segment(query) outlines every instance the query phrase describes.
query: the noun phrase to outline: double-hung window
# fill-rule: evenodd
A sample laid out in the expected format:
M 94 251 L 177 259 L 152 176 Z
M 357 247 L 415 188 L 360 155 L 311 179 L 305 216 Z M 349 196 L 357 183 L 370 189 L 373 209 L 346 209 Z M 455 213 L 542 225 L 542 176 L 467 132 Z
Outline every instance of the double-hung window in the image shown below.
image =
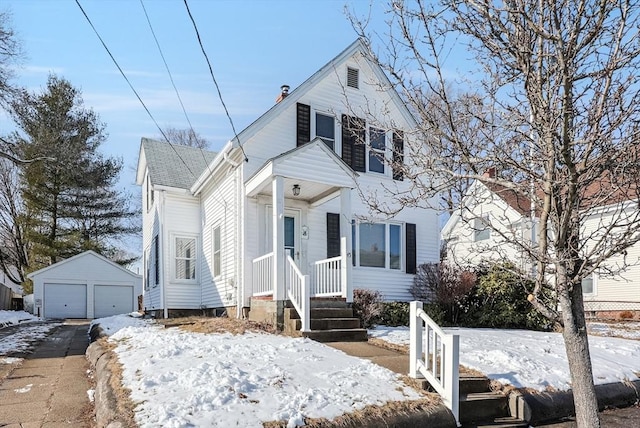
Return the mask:
M 196 255 L 196 239 L 188 237 L 175 237 L 175 280 L 196 280 L 196 264 L 197 260 Z
M 474 231 L 474 241 L 481 241 L 490 239 L 489 215 L 487 214 L 479 218 L 475 218 L 473 223 Z
M 356 266 L 382 268 L 400 270 L 402 265 L 402 226 L 399 224 L 387 223 L 354 223 L 352 231 L 353 247 L 356 251 L 357 255 L 357 259 Z
M 385 173 L 385 163 L 386 141 L 386 134 L 384 130 L 371 127 L 369 130 L 369 158 L 368 171 L 380 173 Z
M 335 151 L 335 121 L 333 116 L 317 112 L 316 111 L 315 118 L 315 122 L 316 136 L 322 139 L 329 148 Z
M 584 294 L 586 295 L 590 295 L 594 294 L 595 289 L 594 288 L 594 280 L 593 275 L 590 275 L 584 278 L 583 278 L 581 282 L 583 295 Z

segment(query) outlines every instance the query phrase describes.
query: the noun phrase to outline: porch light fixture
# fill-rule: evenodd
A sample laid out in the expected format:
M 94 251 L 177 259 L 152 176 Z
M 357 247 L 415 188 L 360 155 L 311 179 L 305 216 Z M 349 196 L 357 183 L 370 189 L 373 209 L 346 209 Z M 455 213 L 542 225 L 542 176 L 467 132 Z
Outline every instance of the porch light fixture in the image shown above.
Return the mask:
M 300 186 L 298 184 L 294 184 L 292 190 L 294 196 L 299 196 L 300 194 Z

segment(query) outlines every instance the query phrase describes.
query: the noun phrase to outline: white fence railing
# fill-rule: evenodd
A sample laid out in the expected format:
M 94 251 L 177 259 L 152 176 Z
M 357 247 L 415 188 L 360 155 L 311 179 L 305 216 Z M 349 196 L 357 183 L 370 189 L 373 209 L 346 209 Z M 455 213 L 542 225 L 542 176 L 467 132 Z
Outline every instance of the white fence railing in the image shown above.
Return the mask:
M 420 378 L 424 377 L 441 396 L 445 405 L 450 409 L 459 425 L 459 335 L 446 333 L 424 312 L 422 302 L 415 301 L 410 303 L 410 365 L 409 377 Z
M 273 285 L 273 253 L 269 253 L 253 260 L 252 275 L 253 273 L 253 296 L 261 296 L 273 294 L 274 290 Z
M 291 256 L 287 255 L 286 260 L 286 291 L 288 299 L 290 300 L 300 316 L 301 320 L 301 331 L 309 331 L 310 327 L 310 280 L 309 275 L 303 275 L 295 263 Z
M 312 294 L 316 297 L 339 296 L 342 294 L 341 274 L 341 265 L 342 257 L 340 256 L 314 262 L 314 271 Z

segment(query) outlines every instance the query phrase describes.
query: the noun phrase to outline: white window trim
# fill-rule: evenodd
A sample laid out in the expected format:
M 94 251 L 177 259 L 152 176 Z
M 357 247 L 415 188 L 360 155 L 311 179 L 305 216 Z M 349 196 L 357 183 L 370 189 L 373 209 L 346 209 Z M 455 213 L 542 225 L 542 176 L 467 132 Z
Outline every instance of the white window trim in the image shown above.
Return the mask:
M 390 176 L 389 157 L 391 152 L 390 143 L 390 137 L 389 132 L 381 128 L 367 124 L 366 129 L 366 152 L 365 156 L 366 160 L 366 174 L 375 174 L 381 176 Z M 383 132 L 385 139 L 385 145 L 384 149 L 373 149 L 371 143 L 371 134 L 372 128 Z M 378 153 L 383 155 L 382 162 L 384 170 L 383 172 L 373 171 L 370 168 L 370 157 L 373 152 Z
M 145 277 L 144 284 L 144 290 L 149 290 L 150 288 L 150 278 L 151 273 L 150 266 L 150 249 L 146 249 L 143 253 L 143 265 L 144 279 Z
M 352 253 L 355 261 L 355 268 L 378 271 L 385 270 L 395 272 L 405 272 L 405 257 L 406 259 L 405 238 L 406 234 L 405 223 L 398 222 L 378 221 L 361 221 L 357 220 L 352 223 L 352 227 L 355 227 L 355 241 L 352 245 L 353 249 Z M 360 266 L 360 224 L 385 224 L 385 267 L 364 266 Z M 400 226 L 400 237 L 399 247 L 400 251 L 399 268 L 397 269 L 390 267 L 390 225 Z
M 492 235 L 491 230 L 490 224 L 491 224 L 490 214 L 486 213 L 479 216 L 474 217 L 472 226 L 473 238 L 473 242 L 480 242 L 489 241 Z M 483 239 L 477 239 L 477 235 L 480 230 L 476 226 L 476 221 L 479 220 L 485 222 L 485 227 L 489 234 L 487 238 Z M 482 229 L 483 232 L 486 229 Z
M 222 223 L 217 223 L 212 226 L 211 231 L 211 269 L 213 278 L 221 278 L 223 269 L 222 256 Z M 215 257 L 216 253 L 215 246 L 215 230 L 219 228 L 220 238 L 220 247 L 217 252 L 220 257 L 220 270 L 216 275 L 215 268 Z
M 339 121 L 335 114 L 327 110 L 324 110 L 312 108 L 311 115 L 311 130 L 312 136 L 311 140 L 318 138 L 322 138 L 317 133 L 317 126 L 316 114 L 320 114 L 325 116 L 332 117 L 334 122 L 334 134 L 333 149 L 335 153 L 341 153 L 341 139 L 338 137 L 341 136 L 341 129 L 338 125 Z
M 592 281 L 592 292 L 588 293 L 584 292 L 584 288 L 583 291 L 583 296 L 592 297 L 597 295 L 597 290 L 598 276 L 594 273 L 593 273 L 582 280 L 589 278 L 587 277 L 591 277 Z
M 186 233 L 170 233 L 171 251 L 171 274 L 172 282 L 177 283 L 194 284 L 199 281 L 200 274 L 199 270 L 200 256 L 198 235 Z M 195 279 L 177 279 L 176 262 L 176 241 L 178 238 L 189 239 L 195 239 Z

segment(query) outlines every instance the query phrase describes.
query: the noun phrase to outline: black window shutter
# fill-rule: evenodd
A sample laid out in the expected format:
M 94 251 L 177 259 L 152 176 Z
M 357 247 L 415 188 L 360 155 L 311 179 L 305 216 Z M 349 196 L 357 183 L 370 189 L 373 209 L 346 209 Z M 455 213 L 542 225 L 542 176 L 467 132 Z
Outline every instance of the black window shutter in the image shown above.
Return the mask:
M 404 161 L 404 136 L 402 131 L 394 131 L 393 134 L 393 179 L 395 180 L 402 181 L 404 177 L 402 168 Z
M 160 280 L 160 273 L 159 252 L 159 243 L 158 236 L 154 237 L 154 264 L 155 276 L 155 280 L 154 284 L 159 284 Z
M 365 172 L 366 160 L 365 133 L 366 129 L 364 120 L 359 118 L 342 114 L 342 158 L 354 171 Z
M 333 213 L 327 213 L 327 258 L 335 257 L 340 255 L 340 215 Z
M 297 118 L 296 125 L 297 123 L 296 138 L 297 146 L 300 146 L 309 142 L 311 138 L 311 111 L 310 106 L 302 103 L 297 103 Z
M 406 273 L 411 274 L 415 274 L 417 271 L 416 236 L 416 224 L 407 223 L 405 226 L 406 234 L 405 244 L 406 264 Z

